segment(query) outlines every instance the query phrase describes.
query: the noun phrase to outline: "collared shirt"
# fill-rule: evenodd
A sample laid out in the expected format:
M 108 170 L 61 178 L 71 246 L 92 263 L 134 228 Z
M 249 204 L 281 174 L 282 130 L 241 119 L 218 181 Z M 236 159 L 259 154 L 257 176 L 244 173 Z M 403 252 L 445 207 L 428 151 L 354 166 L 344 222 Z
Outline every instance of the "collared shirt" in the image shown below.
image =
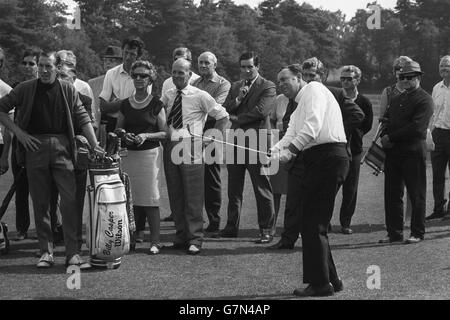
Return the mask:
M 10 86 L 0 79 L 0 98 L 1 98 L 9 93 L 12 89 Z M 0 124 L 0 144 L 3 144 L 3 138 L 4 126 Z M 15 111 L 11 110 L 10 113 L 10 115 Z
M 328 143 L 347 143 L 344 129 L 341 110 L 338 103 L 331 92 L 321 83 L 313 81 L 302 88 L 294 100 L 299 103 L 291 117 L 287 131 L 283 139 L 276 144 L 274 148 L 279 150 L 287 148 L 291 145 L 300 151 L 318 145 Z
M 162 87 L 162 91 L 161 96 L 165 96 L 164 95 L 168 90 L 176 88 L 175 84 L 173 82 L 172 76 L 164 81 Z M 199 78 L 201 77 L 193 71 L 189 80 L 189 84 L 193 85 L 193 82 Z
M 170 138 L 176 140 L 180 137 L 185 138 L 190 138 L 192 137 L 187 128 L 188 124 L 192 134 L 202 137 L 203 133 L 203 129 L 208 115 L 218 120 L 228 117 L 228 114 L 224 107 L 219 104 L 206 92 L 193 86 L 189 85 L 181 90 L 182 96 L 182 113 L 183 129 L 175 129 L 171 126 L 169 126 Z M 164 93 L 161 99 L 166 107 L 166 114 L 170 115 L 171 110 L 178 91 L 175 87 Z M 201 142 L 197 145 L 201 147 L 195 149 L 193 158 L 197 164 L 200 160 L 201 162 L 202 154 Z
M 82 95 L 87 96 L 91 99 L 92 102 L 91 107 L 91 112 L 92 118 L 95 124 L 96 119 L 96 115 L 98 110 L 98 107 L 94 98 L 93 92 L 89 84 L 86 82 L 77 78 L 75 80 L 73 84 L 77 91 L 82 94 Z
M 191 85 L 207 92 L 216 100 L 216 102 L 222 105 L 225 101 L 231 86 L 230 82 L 223 77 L 214 72 L 212 78 L 207 79 L 200 77 L 192 82 Z
M 433 119 L 431 123 L 431 128 L 435 127 L 443 129 L 450 129 L 450 87 L 445 86 L 444 82 L 442 81 L 435 85 L 432 92 L 432 96 L 435 106 L 434 114 L 433 115 Z
M 99 96 L 101 98 L 108 102 L 109 102 L 115 99 L 123 100 L 129 98 L 135 91 L 134 82 L 129 73 L 123 69 L 123 64 L 121 64 L 107 71 L 103 84 L 103 89 Z M 113 117 L 118 117 L 118 112 L 113 114 L 108 114 Z M 148 88 L 148 92 L 151 93 L 152 89 L 151 84 Z

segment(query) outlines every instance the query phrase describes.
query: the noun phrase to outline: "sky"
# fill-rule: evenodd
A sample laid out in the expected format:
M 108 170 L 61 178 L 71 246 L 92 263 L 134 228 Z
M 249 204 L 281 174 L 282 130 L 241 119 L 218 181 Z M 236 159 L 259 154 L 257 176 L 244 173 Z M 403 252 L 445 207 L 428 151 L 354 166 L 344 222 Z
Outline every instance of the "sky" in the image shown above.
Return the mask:
M 306 2 L 310 4 L 314 7 L 321 7 L 327 10 L 334 11 L 341 10 L 346 16 L 346 20 L 350 20 L 354 15 L 358 9 L 365 9 L 368 2 L 373 2 L 369 0 L 308 0 L 304 1 L 297 0 L 298 3 Z M 377 0 L 378 4 L 385 8 L 389 8 L 393 9 L 395 7 L 397 0 Z M 247 4 L 252 8 L 257 6 L 262 0 L 234 0 L 234 3 L 239 4 Z M 59 0 L 67 3 L 72 8 L 75 2 L 72 0 Z M 195 0 L 194 2 L 200 2 L 199 0 Z

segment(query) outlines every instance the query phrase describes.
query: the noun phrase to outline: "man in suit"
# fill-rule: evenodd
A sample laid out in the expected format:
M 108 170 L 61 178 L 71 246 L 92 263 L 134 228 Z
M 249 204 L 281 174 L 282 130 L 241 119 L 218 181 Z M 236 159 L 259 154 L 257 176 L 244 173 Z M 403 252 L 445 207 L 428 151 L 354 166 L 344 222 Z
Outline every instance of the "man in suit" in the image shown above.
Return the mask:
M 276 90 L 274 83 L 265 79 L 259 75 L 259 58 L 254 52 L 246 52 L 240 56 L 239 60 L 242 80 L 233 83 L 224 105 L 230 115 L 231 129 L 242 129 L 246 137 L 258 136 L 261 129 L 270 130 L 269 116 L 275 105 Z M 261 173 L 262 163 L 257 159 L 251 162 L 257 155 L 252 151 L 245 151 L 245 160 L 239 163 L 234 159 L 227 159 L 227 163 L 233 160 L 232 164 L 227 164 L 228 174 L 228 192 L 229 202 L 227 211 L 228 215 L 226 227 L 218 235 L 222 237 L 237 237 L 238 233 L 243 190 L 246 170 L 249 171 L 254 189 L 257 206 L 258 221 L 260 232 L 260 238 L 255 243 L 265 244 L 273 241 L 271 230 L 274 218 L 274 209 L 272 189 L 268 176 Z M 246 147 L 253 146 L 256 142 L 259 150 L 261 141 L 244 141 Z M 239 141 L 234 135 L 234 144 Z M 238 153 L 236 147 L 234 154 Z

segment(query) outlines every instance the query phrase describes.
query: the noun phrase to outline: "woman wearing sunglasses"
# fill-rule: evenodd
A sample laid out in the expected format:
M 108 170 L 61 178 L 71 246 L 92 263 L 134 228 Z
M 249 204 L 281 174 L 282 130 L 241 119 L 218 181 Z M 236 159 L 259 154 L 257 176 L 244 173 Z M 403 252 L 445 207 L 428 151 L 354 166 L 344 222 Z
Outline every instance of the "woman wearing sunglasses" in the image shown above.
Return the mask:
M 151 241 L 150 254 L 158 254 L 162 246 L 160 242 L 160 217 L 159 206 L 160 198 L 158 182 L 159 163 L 158 156 L 160 141 L 166 139 L 167 135 L 166 114 L 159 97 L 150 95 L 147 89 L 156 78 L 156 69 L 150 62 L 138 60 L 131 65 L 131 75 L 136 90 L 129 98 L 122 101 L 117 126 L 126 130 L 127 134 L 125 141 L 128 151 L 128 156 L 123 158 L 123 169 L 130 177 L 134 211 L 136 219 L 140 216 L 149 221 L 151 234 Z

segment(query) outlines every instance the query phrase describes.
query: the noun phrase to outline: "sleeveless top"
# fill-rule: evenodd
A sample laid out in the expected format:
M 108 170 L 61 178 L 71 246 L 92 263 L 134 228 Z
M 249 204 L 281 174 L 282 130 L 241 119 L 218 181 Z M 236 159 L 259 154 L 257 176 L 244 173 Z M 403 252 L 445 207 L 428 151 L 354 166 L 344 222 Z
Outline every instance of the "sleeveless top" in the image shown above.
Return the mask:
M 160 100 L 158 96 L 154 96 L 147 106 L 141 109 L 132 108 L 129 98 L 122 101 L 122 104 L 120 110 L 124 117 L 124 128 L 127 133 L 132 133 L 136 135 L 143 133 L 155 133 L 160 131 L 157 121 L 157 117 L 164 105 Z M 128 150 L 146 150 L 155 148 L 160 146 L 160 141 L 154 141 L 146 140 L 142 145 L 138 147 L 135 145 L 127 145 Z

